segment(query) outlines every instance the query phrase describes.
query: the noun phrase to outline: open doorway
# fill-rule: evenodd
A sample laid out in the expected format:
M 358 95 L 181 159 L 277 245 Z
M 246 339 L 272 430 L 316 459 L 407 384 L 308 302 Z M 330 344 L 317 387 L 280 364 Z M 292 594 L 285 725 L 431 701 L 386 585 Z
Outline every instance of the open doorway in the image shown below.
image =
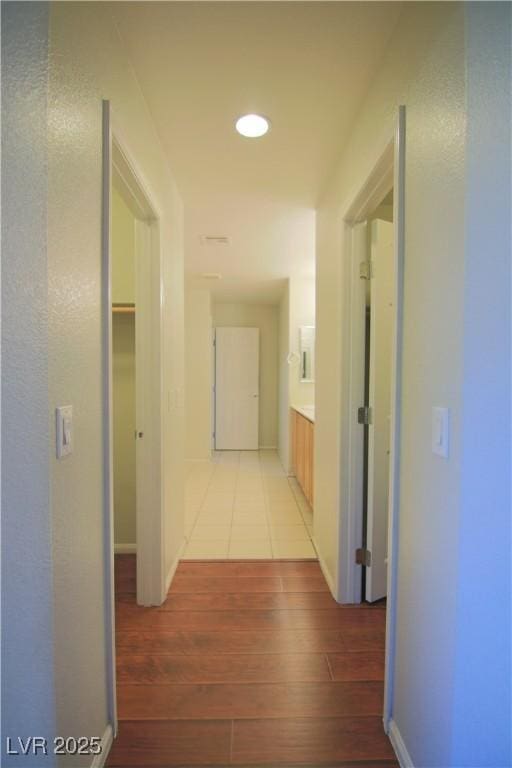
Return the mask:
M 386 640 L 383 721 L 387 733 L 392 717 L 391 708 L 394 674 L 396 619 L 396 574 L 399 516 L 401 367 L 404 253 L 405 155 L 405 106 L 398 109 L 395 134 L 390 139 L 344 213 L 344 227 L 346 254 L 346 339 L 349 361 L 343 405 L 348 437 L 344 462 L 347 480 L 343 493 L 345 513 L 341 523 L 339 587 L 340 603 L 359 603 L 363 600 L 376 601 L 386 596 Z
M 365 320 L 364 343 L 364 381 L 358 418 L 363 430 L 363 469 L 361 545 L 357 553 L 357 561 L 361 566 L 361 599 L 370 603 L 387 597 L 387 544 L 389 492 L 392 362 L 394 315 L 396 306 L 394 266 L 393 195 L 392 190 L 365 223 L 366 239 L 366 255 L 359 265 L 360 279 L 364 281 L 364 306 Z M 354 258 L 360 258 L 359 253 L 354 253 Z
M 114 616 L 116 596 L 122 593 L 140 605 L 160 605 L 165 597 L 164 559 L 161 425 L 162 397 L 160 344 L 161 336 L 161 288 L 159 219 L 132 161 L 112 129 L 109 101 L 103 104 L 103 238 L 104 456 L 104 470 L 106 591 L 110 615 L 108 652 L 110 716 L 112 723 L 116 724 L 115 628 Z
M 136 549 L 136 436 L 136 349 L 135 258 L 135 229 L 136 219 L 117 187 L 117 177 L 114 176 L 112 185 L 111 224 L 112 292 L 112 385 L 113 407 L 113 484 L 114 520 L 114 547 L 116 555 L 131 555 L 126 560 L 135 560 Z

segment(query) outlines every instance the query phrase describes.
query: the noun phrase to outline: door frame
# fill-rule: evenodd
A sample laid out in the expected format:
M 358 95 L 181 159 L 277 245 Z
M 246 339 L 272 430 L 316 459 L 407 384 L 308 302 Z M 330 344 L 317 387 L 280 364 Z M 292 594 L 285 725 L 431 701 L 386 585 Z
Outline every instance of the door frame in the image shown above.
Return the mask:
M 362 534 L 362 489 L 358 486 L 362 477 L 361 431 L 355 420 L 361 394 L 358 372 L 364 368 L 364 348 L 355 315 L 353 284 L 353 240 L 355 225 L 367 219 L 388 192 L 394 188 L 393 212 L 396 309 L 393 336 L 391 426 L 388 539 L 388 587 L 386 623 L 385 680 L 383 716 L 384 728 L 387 734 L 392 716 L 393 686 L 394 682 L 399 524 L 401 383 L 403 320 L 403 286 L 405 235 L 404 221 L 405 203 L 405 145 L 406 107 L 400 105 L 393 134 L 389 137 L 369 172 L 351 198 L 343 214 L 344 272 L 347 278 L 344 282 L 344 348 L 348 350 L 349 363 L 343 384 L 343 434 L 349 435 L 342 454 L 342 477 L 348 478 L 341 490 L 342 509 L 347 511 L 341 518 L 338 584 L 338 594 L 341 603 L 359 603 L 361 599 L 361 569 L 355 562 L 355 550 L 361 546 Z
M 162 321 L 161 312 L 161 266 L 159 213 L 144 183 L 140 172 L 122 137 L 122 128 L 117 125 L 108 100 L 103 100 L 102 107 L 102 295 L 101 301 L 103 362 L 102 368 L 103 392 L 103 466 L 105 592 L 107 649 L 107 674 L 109 719 L 116 735 L 117 730 L 115 627 L 114 538 L 113 470 L 113 376 L 111 246 L 111 191 L 113 182 L 137 220 L 136 254 L 147 262 L 151 296 L 147 326 L 149 339 L 147 360 L 149 364 L 144 370 L 146 391 L 151 393 L 145 410 L 144 437 L 147 442 L 152 468 L 146 491 L 146 501 L 143 521 L 137 510 L 137 603 L 144 605 L 160 605 L 165 597 L 163 515 L 162 441 L 161 436 L 162 384 L 161 356 Z M 141 237 L 141 226 L 145 232 Z

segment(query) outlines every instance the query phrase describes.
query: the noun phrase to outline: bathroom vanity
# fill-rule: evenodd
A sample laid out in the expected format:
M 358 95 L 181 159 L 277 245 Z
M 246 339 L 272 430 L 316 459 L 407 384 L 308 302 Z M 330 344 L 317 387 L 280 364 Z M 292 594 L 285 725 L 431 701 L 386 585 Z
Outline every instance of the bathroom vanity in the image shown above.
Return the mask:
M 291 434 L 292 456 L 292 468 L 296 478 L 309 504 L 313 507 L 314 483 L 314 425 L 315 411 L 314 406 L 291 406 Z

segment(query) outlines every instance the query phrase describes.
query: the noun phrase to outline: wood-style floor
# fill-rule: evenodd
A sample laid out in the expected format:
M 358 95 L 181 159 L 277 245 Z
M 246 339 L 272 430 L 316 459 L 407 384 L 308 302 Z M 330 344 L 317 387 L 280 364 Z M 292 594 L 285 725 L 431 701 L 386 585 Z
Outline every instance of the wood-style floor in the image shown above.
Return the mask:
M 374 766 L 398 766 L 382 727 L 383 667 L 385 611 L 380 607 L 336 605 L 316 561 L 181 562 L 163 607 L 144 609 L 135 604 L 135 556 L 116 556 L 118 710 L 120 731 L 108 759 L 108 766 L 213 766 Z

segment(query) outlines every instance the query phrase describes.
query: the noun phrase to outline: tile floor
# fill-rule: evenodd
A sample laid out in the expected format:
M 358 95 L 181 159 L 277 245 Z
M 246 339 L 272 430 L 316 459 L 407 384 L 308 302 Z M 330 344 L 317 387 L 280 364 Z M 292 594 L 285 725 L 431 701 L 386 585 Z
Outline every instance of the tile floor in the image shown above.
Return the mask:
M 186 511 L 186 533 L 187 543 L 183 559 L 250 559 L 317 558 L 312 541 L 313 523 L 312 511 L 295 479 L 286 476 L 276 451 L 261 450 L 257 451 L 233 451 L 215 452 L 210 462 L 190 462 L 187 466 Z

